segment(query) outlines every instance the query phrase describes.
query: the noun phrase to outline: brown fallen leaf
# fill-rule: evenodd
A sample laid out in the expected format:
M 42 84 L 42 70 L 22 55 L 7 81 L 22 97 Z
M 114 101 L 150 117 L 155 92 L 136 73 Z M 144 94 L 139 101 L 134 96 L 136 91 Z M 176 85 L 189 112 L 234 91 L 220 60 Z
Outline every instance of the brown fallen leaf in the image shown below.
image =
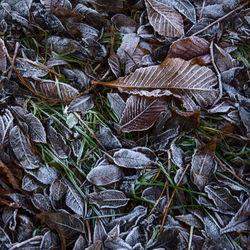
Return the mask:
M 189 111 L 193 111 L 199 109 L 193 100 L 193 97 L 200 106 L 205 107 L 213 104 L 218 95 L 218 89 L 214 89 L 213 87 L 217 82 L 216 75 L 209 68 L 204 66 L 202 67 L 196 64 L 192 66 L 191 62 L 178 58 L 166 58 L 161 64 L 138 69 L 134 72 L 124 77 L 118 78 L 117 80 L 109 82 L 92 82 L 92 84 L 101 84 L 107 86 L 118 88 L 121 92 L 126 92 L 132 94 L 138 94 L 142 96 L 155 97 L 174 95 L 176 97 L 182 100 L 185 108 Z

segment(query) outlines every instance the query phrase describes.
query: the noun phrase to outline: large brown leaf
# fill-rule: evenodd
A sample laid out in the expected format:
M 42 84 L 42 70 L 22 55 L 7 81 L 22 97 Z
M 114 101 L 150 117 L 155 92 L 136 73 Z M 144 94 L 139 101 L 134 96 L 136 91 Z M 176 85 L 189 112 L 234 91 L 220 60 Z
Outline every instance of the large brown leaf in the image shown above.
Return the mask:
M 140 131 L 145 130 L 151 127 L 154 123 L 160 114 L 162 112 L 166 111 L 166 103 L 162 100 L 154 98 L 135 96 L 130 96 L 127 101 L 126 104 L 120 123 L 120 130 L 123 132 Z
M 119 78 L 115 81 L 102 83 L 100 82 L 94 82 L 91 84 L 102 84 L 108 86 L 119 88 L 122 92 L 132 93 L 147 96 L 153 96 L 157 97 L 167 95 L 173 95 L 182 99 L 184 105 L 188 111 L 192 111 L 198 108 L 197 107 L 192 99 L 195 98 L 199 105 L 205 107 L 211 105 L 216 99 L 218 94 L 218 90 L 213 88 L 217 81 L 215 74 L 209 68 L 204 66 L 202 67 L 196 64 L 193 66 L 191 62 L 178 58 L 167 58 L 159 65 L 136 69 L 136 71 L 124 77 Z
M 145 0 L 145 2 L 148 14 L 149 21 L 150 23 L 157 32 L 161 35 L 171 37 L 180 37 L 180 36 L 184 35 L 183 24 L 182 18 L 180 14 L 172 8 L 164 4 L 160 3 L 155 0 Z

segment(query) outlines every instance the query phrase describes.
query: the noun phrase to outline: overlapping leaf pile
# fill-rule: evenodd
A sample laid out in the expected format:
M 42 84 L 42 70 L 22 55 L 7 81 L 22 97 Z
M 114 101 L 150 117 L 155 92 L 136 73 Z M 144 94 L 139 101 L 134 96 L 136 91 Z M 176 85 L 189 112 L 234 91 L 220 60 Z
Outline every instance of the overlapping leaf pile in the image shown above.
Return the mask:
M 250 105 L 249 100 L 247 39 L 249 35 L 248 1 L 241 6 L 238 0 L 222 1 L 156 0 L 89 0 L 85 1 L 53 0 L 1 0 L 0 5 L 0 195 L 1 212 L 0 223 L 0 249 L 126 249 L 247 249 L 249 242 L 249 216 L 250 210 L 249 187 L 249 165 Z

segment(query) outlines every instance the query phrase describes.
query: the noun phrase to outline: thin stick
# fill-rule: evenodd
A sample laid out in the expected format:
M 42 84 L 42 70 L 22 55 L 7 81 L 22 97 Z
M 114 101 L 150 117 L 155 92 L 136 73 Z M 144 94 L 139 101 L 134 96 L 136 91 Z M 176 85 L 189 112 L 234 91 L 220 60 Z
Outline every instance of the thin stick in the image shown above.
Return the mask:
M 221 21 L 230 15 L 244 7 L 250 2 L 248 0 L 247 2 L 241 5 L 235 9 L 231 11 L 225 15 L 215 21 L 208 25 L 204 28 L 197 32 L 192 35 L 193 36 L 195 36 L 199 34 L 208 29 L 217 23 Z
M 203 2 L 200 14 L 199 19 L 200 21 L 201 19 L 204 11 L 206 0 L 203 0 Z
M 216 65 L 214 60 L 214 56 L 213 49 L 214 42 L 212 39 L 212 41 L 209 48 L 210 50 L 211 61 L 216 72 L 218 80 L 219 88 L 219 95 L 218 97 L 213 104 L 213 106 L 221 99 L 223 91 L 222 88 L 221 76 L 219 71 Z
M 86 129 L 87 127 L 87 129 L 90 133 L 95 139 L 102 148 L 102 149 L 107 150 L 105 149 L 104 149 L 98 138 L 97 138 L 93 132 L 88 126 L 81 118 L 76 112 L 73 112 L 73 113 L 79 121 L 83 124 Z
M 18 50 L 20 46 L 19 42 L 17 42 L 15 46 L 15 49 L 14 54 L 12 58 L 12 60 L 13 64 L 14 64 L 18 51 Z M 10 71 L 8 73 L 8 81 L 10 79 L 13 69 L 13 67 L 11 67 Z
M 59 74 L 53 70 L 41 64 L 38 64 L 32 61 L 17 57 L 19 58 L 16 59 L 18 59 L 31 64 L 38 67 L 42 68 L 49 71 L 50 72 L 54 74 L 59 78 L 61 78 L 61 75 Z
M 159 229 L 159 234 L 160 234 L 162 230 L 165 223 L 166 218 L 168 210 L 169 207 L 171 203 L 176 192 L 176 190 L 175 188 L 171 196 L 169 201 L 166 205 L 164 209 L 164 216 L 162 221 L 160 231 Z M 176 186 L 179 186 L 187 170 L 191 164 L 189 163 L 184 170 Z
M 28 243 L 29 243 L 36 240 L 41 240 L 43 237 L 43 235 L 37 235 L 39 236 L 35 236 L 29 239 L 22 242 L 18 243 L 9 249 L 9 250 L 13 250 L 21 247 L 27 244 Z
M 215 158 L 218 162 L 222 168 L 223 168 L 231 174 L 242 184 L 246 186 L 250 186 L 246 184 L 241 178 L 236 175 L 237 174 L 232 171 L 227 167 L 226 166 L 226 165 L 222 163 L 218 156 L 215 155 Z

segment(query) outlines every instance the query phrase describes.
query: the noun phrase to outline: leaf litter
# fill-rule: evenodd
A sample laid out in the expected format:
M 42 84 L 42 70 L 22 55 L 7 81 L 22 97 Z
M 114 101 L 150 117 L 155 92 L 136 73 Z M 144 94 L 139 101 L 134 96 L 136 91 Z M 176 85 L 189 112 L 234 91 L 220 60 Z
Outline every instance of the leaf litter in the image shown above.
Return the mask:
M 246 0 L 241 6 L 239 1 L 143 0 L 118 1 L 114 0 L 64 1 L 44 0 L 23 2 L 3 0 L 0 5 L 0 200 L 1 207 L 0 226 L 1 249 L 198 249 L 246 249 L 249 229 L 249 116 L 250 112 L 249 95 L 248 15 L 247 10 L 249 4 Z

